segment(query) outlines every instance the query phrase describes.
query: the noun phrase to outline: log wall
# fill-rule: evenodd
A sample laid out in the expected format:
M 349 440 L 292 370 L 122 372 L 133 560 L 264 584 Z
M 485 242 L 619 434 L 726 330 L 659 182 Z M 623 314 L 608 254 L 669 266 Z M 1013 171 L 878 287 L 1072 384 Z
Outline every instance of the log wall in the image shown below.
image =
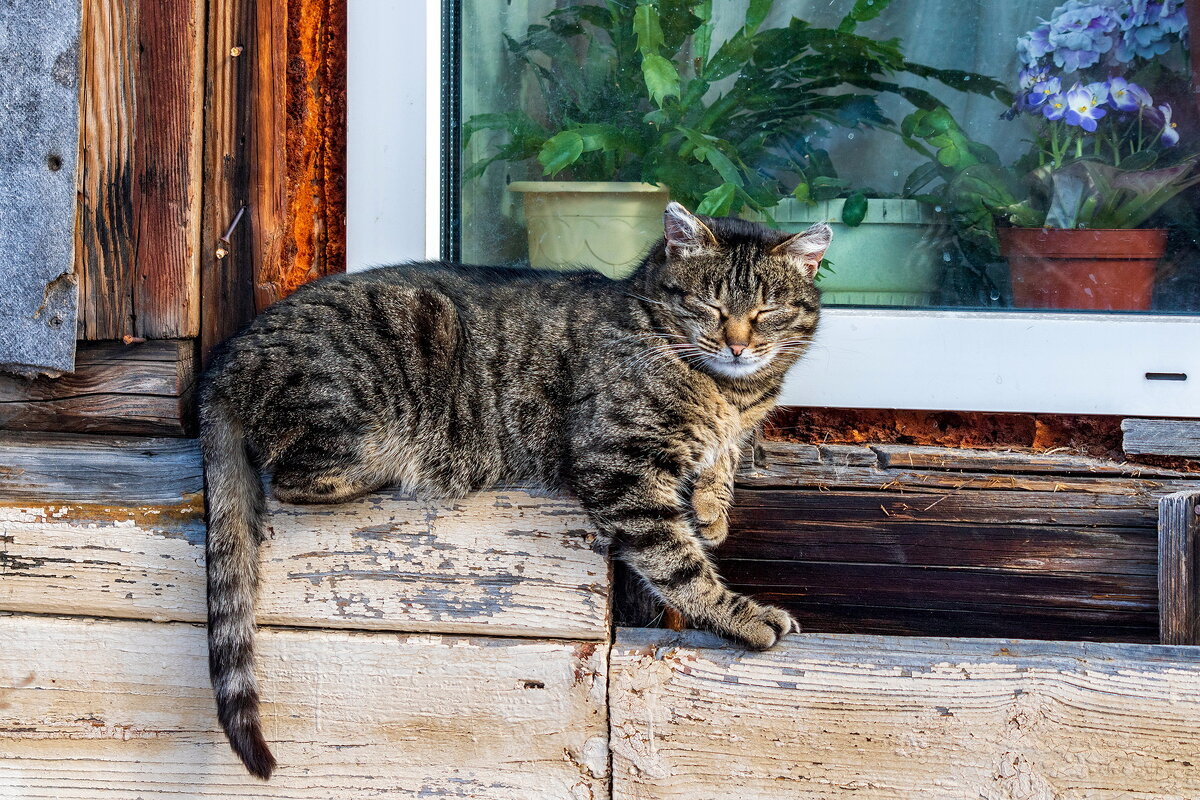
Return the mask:
M 764 442 L 765 460 L 745 468 L 739 478 L 730 528 L 738 532 L 718 552 L 722 571 L 732 586 L 790 609 L 808 631 L 1158 642 L 1158 502 L 1164 495 L 1200 487 L 1196 474 L 1072 455 L 892 445 L 810 445 Z

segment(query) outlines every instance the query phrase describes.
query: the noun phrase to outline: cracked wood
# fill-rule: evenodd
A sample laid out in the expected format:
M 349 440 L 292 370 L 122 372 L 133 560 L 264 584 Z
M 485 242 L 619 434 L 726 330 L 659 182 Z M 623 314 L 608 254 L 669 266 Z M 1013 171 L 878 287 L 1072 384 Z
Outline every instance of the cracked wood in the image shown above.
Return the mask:
M 570 500 L 507 487 L 444 503 L 420 502 L 397 492 L 382 492 L 345 505 L 297 507 L 272 503 L 262 561 L 259 622 L 278 625 L 594 639 L 606 639 L 609 614 L 609 568 L 606 556 L 596 551 L 584 513 Z M 0 610 L 192 621 L 204 619 L 204 530 L 199 457 L 194 441 L 10 435 L 0 440 L 0 527 Z
M 724 796 L 768 800 L 893 800 L 897 798 L 1019 800 L 1190 800 L 1200 794 L 1200 648 L 818 635 L 790 636 L 778 649 L 756 654 L 730 648 L 705 635 L 624 629 L 619 632 L 610 663 L 610 703 L 614 796 L 641 800 Z
M 268 784 L 251 778 L 233 755 L 217 725 L 209 687 L 203 629 L 194 625 L 0 615 L 0 780 L 0 795 L 28 800 L 90 800 L 94 798 L 243 797 L 326 800 L 382 797 L 486 797 L 500 800 L 607 799 L 606 648 L 593 643 L 295 630 L 263 630 L 258 640 L 265 730 L 281 766 Z

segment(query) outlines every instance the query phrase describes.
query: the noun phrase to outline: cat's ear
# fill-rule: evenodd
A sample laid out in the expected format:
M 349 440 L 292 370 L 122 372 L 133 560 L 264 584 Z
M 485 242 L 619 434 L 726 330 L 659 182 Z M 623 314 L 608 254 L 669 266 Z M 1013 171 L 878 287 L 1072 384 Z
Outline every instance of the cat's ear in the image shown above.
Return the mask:
M 771 254 L 783 257 L 794 263 L 797 268 L 802 270 L 810 280 L 814 278 L 832 238 L 832 229 L 826 223 L 818 222 L 802 232 L 788 238 L 773 249 Z
M 667 255 L 673 258 L 692 255 L 717 246 L 715 235 L 702 221 L 677 202 L 672 201 L 668 204 L 664 213 L 664 227 Z

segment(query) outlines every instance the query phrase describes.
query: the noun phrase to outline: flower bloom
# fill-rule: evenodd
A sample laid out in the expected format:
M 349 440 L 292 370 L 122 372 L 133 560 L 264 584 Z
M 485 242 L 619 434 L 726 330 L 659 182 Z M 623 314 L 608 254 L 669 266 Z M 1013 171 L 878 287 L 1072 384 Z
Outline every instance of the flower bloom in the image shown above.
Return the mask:
M 1071 0 L 1066 4 L 1056 9 L 1050 23 L 1048 42 L 1052 48 L 1054 64 L 1068 72 L 1073 72 L 1098 64 L 1102 55 L 1113 49 L 1113 38 L 1109 35 L 1118 29 L 1120 21 L 1110 6 L 1104 3 L 1085 3 L 1078 0 Z
M 1095 88 L 1104 84 L 1091 84 L 1084 88 L 1077 84 L 1066 93 L 1066 107 L 1065 121 L 1070 125 L 1077 126 L 1088 132 L 1094 132 L 1097 128 L 1097 120 L 1106 115 L 1106 111 L 1098 106 L 1105 101 L 1107 92 L 1101 97 Z
M 1049 120 L 1056 121 L 1062 119 L 1067 110 L 1067 97 L 1061 92 L 1048 98 L 1042 106 L 1042 114 Z
M 1051 97 L 1060 93 L 1062 89 L 1060 78 L 1048 76 L 1039 81 L 1030 88 L 1026 100 L 1027 105 L 1031 108 L 1036 108 L 1042 105 Z
M 1178 144 L 1180 138 L 1177 128 L 1177 124 L 1171 120 L 1173 111 L 1170 104 L 1164 104 L 1157 107 L 1157 110 L 1161 116 L 1162 127 L 1161 142 L 1166 146 L 1170 147 Z
M 1119 111 L 1128 112 L 1136 111 L 1141 107 L 1152 104 L 1148 93 L 1145 89 L 1118 76 L 1110 79 L 1107 84 L 1108 101 L 1112 108 Z
M 1053 51 L 1053 47 L 1049 41 L 1050 26 L 1044 23 L 1040 26 L 1018 38 L 1017 49 L 1023 63 L 1032 69 L 1037 66 L 1038 61 Z

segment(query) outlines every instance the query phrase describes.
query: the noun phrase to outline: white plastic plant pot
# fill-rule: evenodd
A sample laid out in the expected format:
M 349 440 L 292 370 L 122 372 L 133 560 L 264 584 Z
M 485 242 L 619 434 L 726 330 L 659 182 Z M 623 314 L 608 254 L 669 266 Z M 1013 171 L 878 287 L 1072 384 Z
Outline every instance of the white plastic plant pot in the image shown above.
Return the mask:
M 819 284 L 824 305 L 887 306 L 928 306 L 939 286 L 944 263 L 930 241 L 929 230 L 937 217 L 927 205 L 912 199 L 870 199 L 866 216 L 860 226 L 850 227 L 841 222 L 844 199 L 807 204 L 788 198 L 773 210 L 778 228 L 788 232 L 800 232 L 819 220 L 830 223 L 835 233 L 827 255 L 833 270 L 822 274 Z
M 612 278 L 622 278 L 631 273 L 654 242 L 662 236 L 664 210 L 669 198 L 667 188 L 646 183 L 622 182 L 521 181 L 509 184 L 509 191 L 523 193 L 528 236 L 530 265 L 536 268 L 553 269 L 592 268 Z

